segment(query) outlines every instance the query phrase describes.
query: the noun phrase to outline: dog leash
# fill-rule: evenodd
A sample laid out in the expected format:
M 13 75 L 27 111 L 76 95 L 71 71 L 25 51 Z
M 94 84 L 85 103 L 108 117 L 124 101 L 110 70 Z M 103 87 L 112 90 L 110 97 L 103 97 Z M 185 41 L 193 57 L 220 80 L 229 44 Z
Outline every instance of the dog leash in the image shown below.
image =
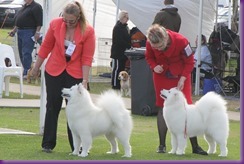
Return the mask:
M 3 22 L 1 26 L 1 30 L 2 29 L 5 23 L 8 16 L 9 12 L 7 12 Z

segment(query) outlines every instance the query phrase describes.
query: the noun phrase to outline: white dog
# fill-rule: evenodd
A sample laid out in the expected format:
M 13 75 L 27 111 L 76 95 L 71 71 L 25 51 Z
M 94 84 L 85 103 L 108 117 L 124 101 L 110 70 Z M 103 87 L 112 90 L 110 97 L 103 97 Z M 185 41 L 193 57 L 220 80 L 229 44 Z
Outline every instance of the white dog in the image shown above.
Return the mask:
M 171 134 L 171 142 L 172 148 L 169 153 L 180 155 L 184 154 L 184 152 L 187 142 L 187 137 L 192 137 L 204 134 L 204 137 L 207 142 L 209 146 L 208 150 L 208 154 L 212 154 L 216 152 L 216 142 L 220 145 L 220 152 L 219 156 L 227 156 L 228 152 L 227 147 L 227 141 L 229 133 L 229 123 L 228 116 L 226 112 L 226 101 L 219 95 L 214 92 L 209 92 L 206 94 L 198 101 L 194 104 L 191 105 L 187 104 L 186 100 L 182 92 L 175 88 L 168 90 L 162 90 L 160 96 L 165 99 L 163 111 L 163 115 L 167 126 Z
M 121 91 L 121 95 L 124 96 L 131 96 L 131 83 L 129 74 L 125 71 L 121 71 L 119 74 L 118 78 L 120 81 Z
M 118 145 L 116 138 L 120 141 L 123 146 L 125 153 L 123 157 L 131 157 L 131 151 L 130 138 L 132 130 L 133 124 L 131 116 L 129 111 L 125 107 L 125 105 L 121 97 L 114 91 L 110 90 L 102 94 L 98 100 L 97 105 L 93 103 L 89 93 L 83 86 L 81 83 L 79 85 L 75 85 L 70 88 L 64 88 L 62 91 L 62 96 L 69 100 L 66 109 L 66 115 L 68 122 L 70 128 L 73 136 L 74 150 L 71 154 L 73 155 L 77 155 L 82 157 L 86 157 L 92 144 L 92 138 L 101 135 L 105 135 L 107 139 L 111 145 L 111 150 L 106 153 L 114 154 L 119 152 Z M 80 155 L 79 153 L 80 147 L 82 147 L 82 151 Z

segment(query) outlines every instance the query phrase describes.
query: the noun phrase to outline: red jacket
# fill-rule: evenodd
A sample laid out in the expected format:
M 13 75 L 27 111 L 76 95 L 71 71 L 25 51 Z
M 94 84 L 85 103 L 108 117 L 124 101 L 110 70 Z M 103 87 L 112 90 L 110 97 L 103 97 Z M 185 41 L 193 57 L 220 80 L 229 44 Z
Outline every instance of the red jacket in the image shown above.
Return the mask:
M 180 76 L 184 76 L 188 79 L 186 79 L 183 91 L 187 99 L 188 103 L 192 103 L 191 96 L 191 73 L 194 67 L 194 56 L 192 51 L 188 56 L 184 48 L 190 48 L 189 42 L 185 37 L 178 33 L 168 30 L 167 29 L 170 39 L 171 37 L 171 43 L 169 48 L 165 51 L 160 51 L 151 47 L 151 45 L 148 40 L 146 44 L 146 49 L 145 58 L 151 69 L 153 70 L 155 66 L 159 65 L 163 65 L 163 67 L 164 71 L 160 74 L 156 73 L 153 73 L 154 84 L 156 95 L 156 105 L 159 106 L 163 106 L 163 100 L 160 96 L 160 91 L 163 89 L 169 89 L 177 86 Z M 167 77 L 168 73 L 177 78 L 169 78 Z
M 66 26 L 62 19 L 63 18 L 57 18 L 51 21 L 50 26 L 46 34 L 45 38 L 39 51 L 38 56 L 42 58 L 47 58 L 50 53 L 50 55 L 46 64 L 45 68 L 48 73 L 53 76 L 57 76 L 61 74 L 66 68 L 67 73 L 75 78 L 82 78 L 82 65 L 91 66 L 95 50 L 95 34 L 94 30 L 92 26 L 88 25 L 83 35 L 81 32 L 81 28 L 79 24 L 77 26 L 75 30 L 74 39 L 74 43 L 76 46 L 74 53 L 73 53 L 70 61 L 66 63 L 65 52 L 65 48 L 64 43 L 66 30 Z

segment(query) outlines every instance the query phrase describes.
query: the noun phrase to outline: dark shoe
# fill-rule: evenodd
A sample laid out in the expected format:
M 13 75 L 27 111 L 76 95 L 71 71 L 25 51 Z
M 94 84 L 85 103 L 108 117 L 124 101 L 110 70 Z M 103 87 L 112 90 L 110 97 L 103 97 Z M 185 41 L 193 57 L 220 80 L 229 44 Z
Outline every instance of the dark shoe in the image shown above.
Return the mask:
M 160 145 L 157 150 L 156 152 L 159 153 L 166 153 L 166 147 L 162 145 Z
M 42 151 L 46 153 L 51 153 L 52 151 L 52 149 L 50 148 L 45 147 L 41 149 L 43 150 Z
M 193 149 L 192 153 L 203 155 L 207 155 L 209 154 L 205 151 L 199 146 L 197 146 L 197 147 Z

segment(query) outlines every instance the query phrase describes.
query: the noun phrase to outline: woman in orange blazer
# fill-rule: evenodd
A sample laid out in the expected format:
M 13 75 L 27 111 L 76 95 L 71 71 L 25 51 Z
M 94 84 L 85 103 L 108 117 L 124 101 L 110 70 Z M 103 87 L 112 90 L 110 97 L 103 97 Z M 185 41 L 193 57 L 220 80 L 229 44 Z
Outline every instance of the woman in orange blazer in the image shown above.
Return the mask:
M 71 2 L 64 8 L 62 17 L 52 20 L 43 42 L 38 53 L 38 58 L 34 67 L 31 73 L 35 76 L 40 68 L 44 60 L 48 57 L 45 67 L 45 75 L 46 85 L 47 101 L 46 108 L 47 108 L 45 120 L 44 131 L 42 143 L 42 150 L 50 154 L 56 145 L 58 116 L 62 106 L 62 100 L 61 93 L 63 88 L 69 88 L 72 86 L 81 82 L 87 88 L 89 73 L 91 67 L 95 49 L 95 33 L 93 28 L 87 22 L 81 4 L 75 1 L 76 2 Z M 72 152 L 73 150 L 73 143 L 71 131 L 68 126 L 68 136 Z
M 187 100 L 188 104 L 192 104 L 191 91 L 191 73 L 194 67 L 194 55 L 188 40 L 180 34 L 170 30 L 166 30 L 164 27 L 157 24 L 153 24 L 148 30 L 148 40 L 146 44 L 146 49 L 145 58 L 150 67 L 153 71 L 153 77 L 154 85 L 156 96 L 156 105 L 159 109 L 157 117 L 157 121 L 158 129 L 160 144 L 157 151 L 159 153 L 166 153 L 166 147 L 165 142 L 166 138 L 167 128 L 163 115 L 162 109 L 164 104 L 164 100 L 160 96 L 160 91 L 163 89 L 168 89 L 176 87 L 183 92 Z M 208 154 L 198 145 L 196 137 L 191 137 L 190 139 L 192 146 L 192 152 L 197 154 L 206 155 Z

